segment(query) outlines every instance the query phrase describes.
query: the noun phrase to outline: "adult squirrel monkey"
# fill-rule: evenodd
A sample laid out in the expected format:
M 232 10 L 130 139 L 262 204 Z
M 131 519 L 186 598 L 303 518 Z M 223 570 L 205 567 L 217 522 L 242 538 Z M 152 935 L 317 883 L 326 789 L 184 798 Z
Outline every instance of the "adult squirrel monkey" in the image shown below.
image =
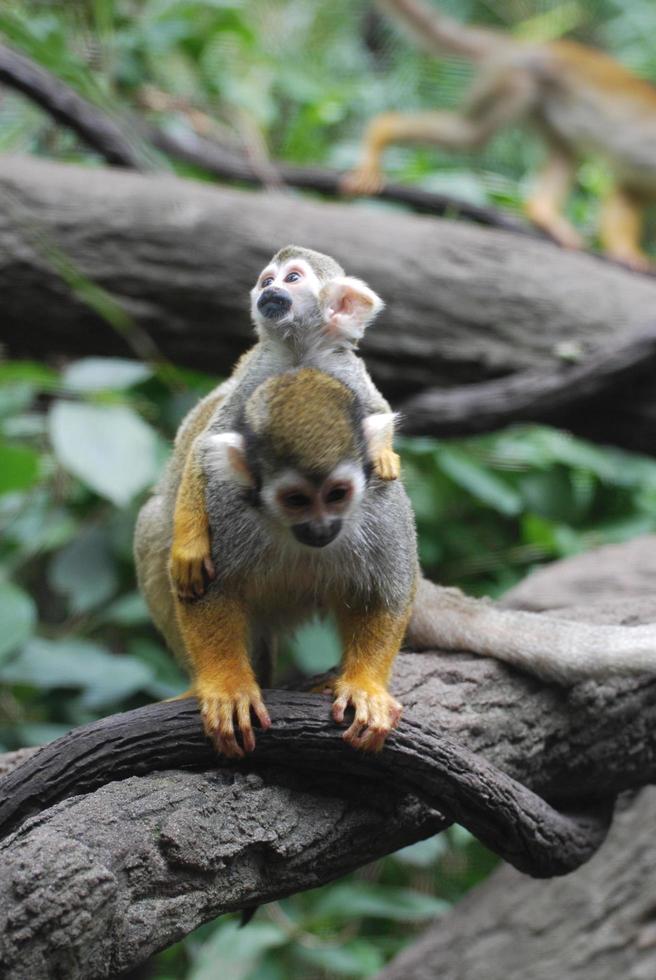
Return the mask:
M 323 291 L 340 278 L 326 259 L 325 283 L 294 291 L 276 285 L 277 278 L 295 274 L 283 250 L 258 280 L 252 297 L 261 339 L 226 383 L 202 401 L 182 423 L 169 464 L 155 492 L 141 510 L 135 534 L 137 576 L 155 622 L 172 650 L 190 663 L 206 731 L 221 752 L 234 758 L 255 747 L 251 712 L 265 728 L 270 723 L 259 685 L 270 683 L 271 639 L 317 613 L 334 612 L 344 644 L 342 670 L 334 684 L 333 718 L 340 724 L 349 705 L 356 715 L 343 736 L 355 748 L 378 750 L 400 717 L 401 707 L 386 689 L 393 658 L 403 641 L 412 649 L 462 650 L 494 657 L 557 683 L 656 670 L 656 626 L 594 626 L 521 611 L 506 610 L 429 582 L 418 574 L 414 521 L 402 483 L 384 469 L 392 449 L 394 418 L 344 336 L 358 336 L 373 308 L 362 283 L 338 286 L 327 309 L 334 312 L 321 315 Z M 179 527 L 180 490 L 192 467 L 194 490 L 183 499 L 192 533 L 202 539 L 194 555 L 211 570 L 194 601 L 182 600 L 170 555 Z M 268 305 L 286 307 L 285 316 L 267 317 Z M 342 341 L 329 340 L 332 328 Z
M 276 375 L 261 383 L 242 405 L 234 429 L 226 430 L 219 420 L 205 428 L 203 443 L 194 445 L 204 472 L 214 575 L 203 598 L 190 602 L 181 601 L 166 582 L 166 551 L 171 539 L 175 486 L 181 463 L 174 461 L 155 496 L 141 510 L 134 544 L 139 580 L 155 620 L 171 646 L 188 659 L 206 733 L 225 756 L 238 758 L 255 747 L 251 712 L 265 729 L 270 724 L 253 661 L 273 636 L 292 629 L 319 612 L 334 614 L 345 649 L 341 671 L 334 682 L 333 718 L 340 724 L 349 705 L 356 713 L 343 738 L 354 747 L 377 751 L 400 718 L 401 706 L 386 690 L 392 662 L 401 644 L 411 610 L 418 570 L 413 514 L 401 481 L 380 479 L 372 462 L 392 440 L 394 413 L 370 413 L 357 393 L 332 375 L 307 366 Z
M 602 207 L 599 232 L 603 250 L 613 258 L 637 269 L 654 269 L 641 247 L 644 210 L 656 197 L 656 89 L 605 54 L 569 40 L 540 43 L 519 41 L 500 31 L 461 24 L 422 0 L 378 0 L 378 6 L 403 24 L 423 47 L 436 54 L 449 53 L 472 60 L 478 70 L 466 103 L 459 112 L 388 113 L 373 118 L 366 131 L 361 164 L 355 172 L 344 179 L 342 188 L 349 193 L 374 193 L 382 187 L 381 156 L 387 145 L 402 142 L 430 143 L 453 150 L 482 148 L 501 126 L 518 121 L 530 122 L 541 132 L 548 149 L 547 160 L 525 205 L 531 219 L 565 247 L 581 248 L 582 238 L 562 213 L 581 158 L 593 153 L 605 158 L 615 181 Z
M 299 365 L 327 370 L 350 386 L 364 401 L 369 412 L 389 413 L 391 408 L 376 389 L 355 349 L 367 326 L 384 306 L 382 300 L 361 280 L 346 276 L 341 266 L 332 258 L 312 250 L 290 245 L 278 251 L 259 275 L 251 293 L 251 313 L 259 339 L 255 346 L 241 358 L 229 380 L 210 394 L 184 422 L 176 443 L 175 455 L 186 457 L 177 494 L 171 555 L 171 578 L 181 599 L 199 598 L 214 573 L 205 500 L 205 483 L 199 452 L 190 443 L 195 439 L 202 443 L 204 430 L 211 417 L 214 425 L 229 430 L 238 419 L 245 402 L 258 385 L 272 375 Z M 391 429 L 389 439 L 379 444 L 372 462 L 377 475 L 384 480 L 397 479 L 400 471 L 399 458 L 393 449 Z

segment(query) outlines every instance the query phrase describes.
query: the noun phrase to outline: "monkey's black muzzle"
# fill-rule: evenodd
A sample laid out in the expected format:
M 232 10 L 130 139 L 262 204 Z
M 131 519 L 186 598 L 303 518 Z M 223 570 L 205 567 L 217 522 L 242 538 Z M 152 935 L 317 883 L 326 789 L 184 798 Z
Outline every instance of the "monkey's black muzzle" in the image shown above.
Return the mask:
M 288 313 L 292 306 L 292 297 L 287 291 L 276 288 L 267 288 L 262 293 L 257 303 L 257 308 L 262 315 L 268 319 L 278 320 Z
M 321 548 L 331 543 L 337 537 L 340 532 L 342 525 L 341 519 L 336 519 L 328 522 L 316 522 L 312 521 L 296 524 L 292 526 L 292 532 L 297 540 L 301 543 L 316 548 Z

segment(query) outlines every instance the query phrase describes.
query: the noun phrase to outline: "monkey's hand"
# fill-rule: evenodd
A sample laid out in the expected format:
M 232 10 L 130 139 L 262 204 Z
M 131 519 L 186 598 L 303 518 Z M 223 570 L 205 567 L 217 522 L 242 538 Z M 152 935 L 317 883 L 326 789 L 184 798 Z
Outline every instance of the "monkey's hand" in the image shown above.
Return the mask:
M 342 177 L 339 183 L 339 189 L 341 193 L 354 196 L 359 195 L 375 195 L 381 192 L 384 185 L 384 180 L 380 171 L 377 166 L 369 165 L 364 165 Z
M 180 534 L 174 536 L 171 551 L 171 557 L 169 567 L 170 576 L 173 587 L 180 601 L 188 601 L 202 596 L 206 591 L 207 583 L 215 577 L 215 569 L 211 558 L 209 534 L 204 532 L 183 538 Z
M 268 729 L 271 724 L 269 715 L 262 699 L 260 688 L 254 680 L 246 677 L 241 680 L 237 678 L 220 684 L 197 684 L 196 693 L 200 706 L 201 718 L 206 735 L 211 739 L 218 752 L 230 758 L 242 758 L 246 752 L 252 752 L 255 747 L 255 737 L 252 725 L 251 712 L 255 715 L 263 729 Z M 243 747 L 238 743 L 235 725 L 240 730 Z
M 397 726 L 402 714 L 402 705 L 392 697 L 380 683 L 359 679 L 350 680 L 340 676 L 333 682 L 333 689 L 336 697 L 332 709 L 333 719 L 339 724 L 343 723 L 346 709 L 351 705 L 355 711 L 354 720 L 343 736 L 344 740 L 354 748 L 375 752 L 381 750 L 388 734 Z
M 375 473 L 381 480 L 390 481 L 398 479 L 401 471 L 401 464 L 399 455 L 390 449 L 382 449 L 373 459 L 373 465 Z

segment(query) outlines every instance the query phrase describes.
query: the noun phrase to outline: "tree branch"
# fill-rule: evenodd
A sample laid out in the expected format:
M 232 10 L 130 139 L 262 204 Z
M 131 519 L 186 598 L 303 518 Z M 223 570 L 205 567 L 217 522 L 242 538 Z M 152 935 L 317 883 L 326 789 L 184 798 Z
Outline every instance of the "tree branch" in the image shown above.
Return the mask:
M 162 772 L 120 780 L 86 795 L 69 798 L 23 824 L 0 845 L 4 870 L 0 883 L 0 960 L 7 980 L 56 976 L 106 977 L 135 964 L 218 913 L 259 903 L 326 881 L 378 855 L 434 832 L 445 824 L 433 805 L 418 801 L 418 793 L 437 793 L 440 808 L 454 815 L 454 795 L 414 761 L 415 743 L 439 754 L 449 744 L 498 769 L 564 810 L 576 810 L 578 802 L 656 779 L 656 679 L 635 677 L 608 685 L 582 684 L 570 690 L 545 686 L 489 660 L 465 654 L 400 654 L 392 686 L 406 706 L 408 723 L 380 760 L 349 753 L 324 720 L 326 709 L 300 695 L 277 695 L 272 700 L 280 714 L 270 740 L 260 737 L 258 773 L 233 766 L 204 773 Z M 570 602 L 580 595 L 586 606 L 564 610 L 568 616 L 602 622 L 636 622 L 656 619 L 653 561 L 656 538 L 650 537 L 559 563 L 538 573 L 531 603 L 549 593 L 548 582 L 566 581 Z M 94 759 L 103 761 L 97 772 L 120 779 L 135 765 L 135 744 L 151 746 L 142 767 L 149 770 L 155 758 L 173 765 L 205 751 L 191 704 L 172 705 L 178 737 L 174 739 L 147 712 L 140 714 L 140 735 L 133 741 L 123 715 L 105 748 L 100 738 L 68 760 L 42 754 L 45 795 L 92 772 Z M 18 768 L 1 784 L 21 794 L 37 772 L 38 754 L 26 762 L 24 783 Z M 465 801 L 481 770 L 458 774 Z M 531 593 L 530 578 L 522 587 L 525 604 Z
M 260 732 L 252 766 L 292 764 L 300 769 L 379 780 L 417 796 L 431 809 L 438 810 L 451 822 L 460 822 L 513 865 L 540 878 L 566 873 L 589 859 L 605 837 L 612 812 L 611 799 L 580 807 L 571 814 L 561 813 L 501 771 L 453 741 L 408 718 L 390 738 L 382 752 L 366 758 L 347 749 L 336 726 L 328 723 L 330 700 L 317 695 L 270 692 L 265 695 L 273 723 L 271 731 Z M 183 702 L 167 702 L 113 716 L 77 729 L 49 745 L 0 781 L 0 833 L 6 834 L 28 816 L 66 797 L 93 790 L 109 781 L 166 769 L 208 769 L 218 761 L 202 731 L 196 699 Z

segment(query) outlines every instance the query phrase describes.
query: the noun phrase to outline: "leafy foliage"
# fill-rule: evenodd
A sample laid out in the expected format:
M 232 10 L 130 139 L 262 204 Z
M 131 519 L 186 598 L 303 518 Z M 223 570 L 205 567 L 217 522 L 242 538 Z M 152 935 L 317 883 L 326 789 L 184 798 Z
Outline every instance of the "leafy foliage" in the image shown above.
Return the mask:
M 155 633 L 135 585 L 130 541 L 139 504 L 164 463 L 166 448 L 183 413 L 214 379 L 172 368 L 160 371 L 126 360 L 88 358 L 58 369 L 32 362 L 0 363 L 0 742 L 3 749 L 44 742 L 94 717 L 178 693 L 186 681 Z M 346 168 L 355 164 L 362 128 L 374 113 L 387 109 L 450 107 L 460 102 L 472 73 L 468 65 L 426 57 L 386 22 L 369 18 L 367 0 L 311 4 L 298 0 L 82 0 L 58 5 L 46 0 L 6 0 L 0 7 L 0 36 L 124 122 L 147 164 L 205 180 L 205 175 L 170 160 L 145 145 L 129 120 L 135 108 L 167 128 L 188 129 L 261 155 Z M 521 427 L 464 442 L 402 439 L 405 478 L 416 509 L 424 568 L 443 582 L 461 584 L 470 592 L 499 594 L 535 564 L 656 528 L 656 462 L 625 453 L 600 449 L 545 427 Z M 154 960 L 152 977 L 203 980 L 218 974 L 251 980 L 369 976 L 374 973 L 431 918 L 442 913 L 488 873 L 495 860 L 457 826 L 442 836 L 421 842 L 344 880 L 267 907 L 242 931 L 232 916 L 207 925 Z M 648 0 L 441 0 L 440 6 L 455 16 L 537 38 L 570 35 L 605 48 L 646 77 L 656 79 L 656 10 Z M 511 129 L 500 134 L 482 154 L 446 154 L 427 148 L 391 148 L 385 161 L 390 176 L 472 200 L 519 208 L 525 173 L 536 165 L 542 150 L 529 134 Z M 6 90 L 0 102 L 0 152 L 29 152 L 97 166 L 95 154 L 21 95 Z M 312 674 L 335 661 L 338 645 L 334 632 L 313 624 L 299 634 L 287 653 L 287 668 Z M 134 329 L 118 303 L 54 251 L 49 256 L 65 283 L 121 333 Z M 583 229 L 591 227 L 608 181 L 602 162 L 591 158 L 581 168 L 571 215 Z

